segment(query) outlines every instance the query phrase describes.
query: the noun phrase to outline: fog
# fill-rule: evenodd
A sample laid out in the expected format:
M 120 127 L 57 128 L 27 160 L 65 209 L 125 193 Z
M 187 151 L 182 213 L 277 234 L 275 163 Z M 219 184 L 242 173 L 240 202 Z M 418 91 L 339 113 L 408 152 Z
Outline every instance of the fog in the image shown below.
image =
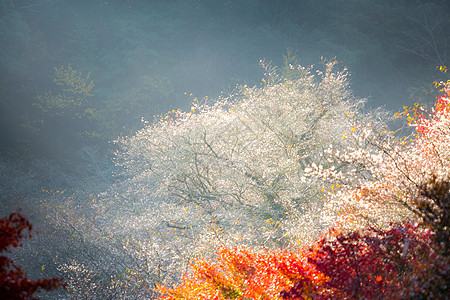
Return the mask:
M 35 97 L 56 89 L 53 68 L 71 65 L 76 72 L 90 73 L 94 86 L 87 106 L 95 109 L 105 128 L 99 128 L 102 142 L 124 134 L 129 134 L 140 127 L 141 117 L 151 121 L 154 115 L 178 108 L 188 109 L 192 98 L 184 95 L 215 98 L 222 92 L 229 93 L 239 84 L 255 85 L 259 82 L 263 73 L 259 65 L 260 60 L 272 61 L 275 66 L 283 67 L 283 54 L 288 49 L 296 53 L 302 65 L 319 64 L 321 57 L 338 59 L 342 67 L 348 67 L 352 75 L 353 90 L 357 97 L 368 97 L 370 106 L 384 106 L 397 112 L 404 105 L 413 103 L 419 98 L 425 98 L 424 92 L 439 75 L 435 71 L 435 66 L 444 64 L 448 58 L 448 36 L 442 31 L 448 24 L 448 8 L 445 1 L 411 5 L 409 1 L 384 2 L 326 1 L 70 1 L 1 1 L 1 92 L 2 148 L 32 147 L 47 152 L 49 144 L 58 134 L 35 124 L 49 118 L 36 109 Z M 61 119 L 57 123 L 62 136 L 73 130 Z M 435 43 L 435 48 L 428 47 L 428 43 Z
M 447 79 L 436 67 L 449 64 L 449 43 L 450 9 L 448 1 L 303 0 L 299 1 L 281 0 L 113 0 L 109 1 L 33 0 L 1 0 L 0 5 L 0 171 L 1 212 L 4 216 L 21 205 L 32 221 L 38 222 L 39 216 L 27 210 L 28 201 L 40 201 L 49 190 L 82 191 L 95 194 L 103 191 L 122 177 L 111 157 L 117 146 L 112 142 L 120 137 L 131 136 L 144 127 L 142 120 L 150 122 L 172 110 L 190 111 L 193 99 L 210 101 L 229 94 L 243 86 L 260 86 L 265 72 L 259 62 L 269 63 L 281 71 L 293 62 L 306 66 L 314 65 L 320 67 L 322 58 L 338 60 L 338 69 L 349 68 L 351 89 L 356 98 L 367 98 L 367 108 L 383 107 L 393 113 L 418 102 L 431 106 L 437 94 L 432 82 Z M 51 274 L 58 274 L 55 266 Z

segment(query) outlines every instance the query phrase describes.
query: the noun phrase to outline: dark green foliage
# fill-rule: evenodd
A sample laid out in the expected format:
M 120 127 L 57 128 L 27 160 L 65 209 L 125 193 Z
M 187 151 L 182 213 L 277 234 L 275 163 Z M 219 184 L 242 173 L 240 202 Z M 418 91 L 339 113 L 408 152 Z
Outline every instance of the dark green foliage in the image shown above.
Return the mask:
M 439 181 L 433 178 L 433 180 L 424 184 L 421 188 L 422 192 L 416 201 L 416 208 L 420 217 L 422 218 L 425 224 L 434 230 L 436 244 L 442 246 L 443 255 L 449 256 L 450 229 L 450 183 Z

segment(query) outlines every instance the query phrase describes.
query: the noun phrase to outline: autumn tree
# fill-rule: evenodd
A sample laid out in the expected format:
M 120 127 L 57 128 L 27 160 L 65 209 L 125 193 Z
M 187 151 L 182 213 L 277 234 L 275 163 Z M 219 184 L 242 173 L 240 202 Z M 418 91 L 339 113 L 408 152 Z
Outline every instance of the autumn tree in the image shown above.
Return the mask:
M 411 219 L 420 220 L 436 229 L 445 227 L 448 220 L 448 199 L 447 192 L 450 179 L 449 166 L 449 108 L 448 83 L 440 83 L 443 87 L 434 107 L 428 111 L 423 105 L 417 103 L 411 108 L 405 107 L 404 112 L 394 114 L 399 118 L 403 118 L 415 131 L 409 136 L 399 137 L 392 131 L 375 132 L 371 130 L 369 125 L 362 127 L 355 128 L 348 137 L 373 146 L 369 148 L 360 148 L 352 147 L 336 150 L 330 148 L 326 151 L 328 160 L 341 162 L 343 167 L 339 170 L 325 167 L 309 168 L 308 172 L 319 176 L 326 181 L 340 184 L 341 188 L 329 202 L 329 208 L 339 210 L 345 213 L 340 214 L 342 222 L 354 228 L 360 225 L 364 226 L 369 223 L 381 225 L 397 220 Z
M 331 201 L 343 212 L 339 218 L 338 224 L 342 229 L 351 230 L 369 224 L 383 227 L 391 221 L 405 218 L 419 223 L 421 227 L 431 231 L 428 240 L 428 250 L 414 257 L 415 265 L 410 273 L 403 280 L 402 287 L 396 295 L 400 297 L 411 296 L 428 298 L 445 297 L 448 292 L 450 265 L 448 253 L 449 227 L 450 173 L 449 122 L 450 118 L 449 82 L 435 83 L 442 88 L 433 108 L 429 110 L 416 103 L 413 108 L 406 108 L 403 113 L 396 115 L 400 118 L 404 118 L 416 131 L 409 137 L 399 139 L 386 131 L 380 136 L 370 136 L 364 128 L 353 132 L 355 139 L 365 137 L 366 141 L 376 146 L 377 151 L 370 152 L 359 149 L 348 149 L 342 153 L 330 151 L 330 156 L 346 162 L 352 176 L 347 176 L 346 186 Z M 324 178 L 342 181 L 343 175 L 324 168 L 316 172 Z M 410 244 L 406 243 L 403 247 L 405 254 Z M 353 171 L 358 165 L 360 172 Z M 446 68 L 441 66 L 441 71 L 446 72 Z
M 63 283 L 61 279 L 54 278 L 50 279 L 42 279 L 32 280 L 28 279 L 21 267 L 14 264 L 13 260 L 3 255 L 0 258 L 0 297 L 3 299 L 39 299 L 34 297 L 35 294 L 41 291 L 50 291 L 62 287 Z M 7 218 L 0 218 L 0 225 L 1 229 L 0 238 L 0 252 L 9 252 L 11 248 L 22 246 L 21 241 L 26 231 L 30 232 L 32 229 L 32 225 L 19 213 L 13 213 Z

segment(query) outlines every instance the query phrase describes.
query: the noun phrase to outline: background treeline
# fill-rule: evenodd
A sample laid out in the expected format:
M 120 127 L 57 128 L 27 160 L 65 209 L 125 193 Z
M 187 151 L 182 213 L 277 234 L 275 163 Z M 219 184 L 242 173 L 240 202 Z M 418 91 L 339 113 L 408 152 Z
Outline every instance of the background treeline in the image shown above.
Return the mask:
M 105 146 L 107 142 L 121 135 L 128 135 L 142 127 L 141 118 L 151 121 L 155 115 L 174 108 L 187 108 L 191 100 L 187 95 L 217 97 L 221 91 L 230 92 L 238 84 L 254 84 L 260 80 L 262 72 L 258 65 L 260 59 L 273 60 L 276 65 L 283 66 L 282 52 L 292 48 L 301 59 L 302 66 L 317 63 L 321 56 L 330 58 L 335 57 L 352 71 L 352 85 L 357 96 L 370 97 L 369 106 L 386 105 L 389 109 L 398 110 L 401 106 L 425 97 L 431 82 L 436 79 L 435 66 L 447 64 L 449 38 L 443 31 L 449 24 L 448 1 L 358 1 L 354 0 L 328 1 L 278 1 L 256 0 L 234 1 L 171 0 L 167 1 L 69 1 L 62 0 L 26 1 L 5 0 L 0 5 L 0 91 L 1 153 L 34 155 L 40 157 L 56 157 L 60 160 L 74 160 L 74 154 L 83 146 Z M 84 84 L 85 90 L 72 90 Z

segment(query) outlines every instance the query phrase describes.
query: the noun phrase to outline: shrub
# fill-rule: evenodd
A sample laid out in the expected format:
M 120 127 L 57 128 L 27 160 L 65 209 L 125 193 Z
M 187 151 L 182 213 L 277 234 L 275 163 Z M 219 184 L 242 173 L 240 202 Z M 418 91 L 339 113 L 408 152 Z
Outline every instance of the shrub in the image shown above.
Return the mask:
M 38 299 L 33 297 L 34 294 L 42 290 L 48 291 L 59 288 L 63 286 L 61 279 L 54 278 L 50 279 L 29 280 L 20 267 L 15 265 L 11 259 L 3 255 L 0 258 L 0 298 L 5 299 Z M 32 225 L 19 213 L 13 213 L 7 218 L 0 218 L 0 252 L 9 251 L 11 247 L 21 247 L 21 240 L 24 235 L 24 231 L 32 231 Z

